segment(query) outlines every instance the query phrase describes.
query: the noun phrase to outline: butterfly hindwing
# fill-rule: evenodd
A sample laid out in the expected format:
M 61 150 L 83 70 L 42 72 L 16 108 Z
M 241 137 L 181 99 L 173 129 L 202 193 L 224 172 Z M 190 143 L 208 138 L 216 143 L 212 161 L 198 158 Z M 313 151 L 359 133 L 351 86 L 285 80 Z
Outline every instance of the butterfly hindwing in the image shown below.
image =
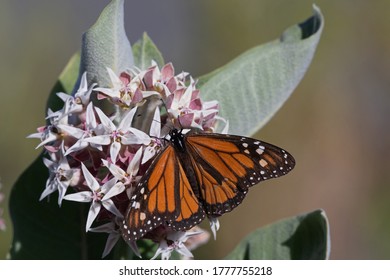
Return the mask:
M 295 162 L 292 156 L 282 149 L 270 144 L 255 139 L 239 136 L 210 133 L 194 133 L 186 136 L 186 144 L 188 151 L 195 173 L 200 191 L 201 200 L 207 215 L 214 215 L 218 216 L 230 211 L 242 202 L 248 190 L 248 188 L 264 180 L 281 176 L 288 173 L 294 166 Z

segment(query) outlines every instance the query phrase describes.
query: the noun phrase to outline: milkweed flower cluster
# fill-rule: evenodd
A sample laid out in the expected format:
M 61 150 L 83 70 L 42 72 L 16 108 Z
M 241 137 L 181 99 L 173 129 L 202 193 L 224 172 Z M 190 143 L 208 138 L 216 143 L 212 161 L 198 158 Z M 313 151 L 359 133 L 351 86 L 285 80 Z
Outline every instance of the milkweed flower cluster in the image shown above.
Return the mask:
M 218 102 L 205 102 L 200 98 L 196 83 L 188 73 L 182 73 L 175 75 L 173 66 L 169 62 L 160 69 L 153 61 L 151 67 L 143 71 L 137 70 L 126 71 L 118 75 L 108 68 L 107 73 L 111 81 L 111 87 L 100 87 L 96 84 L 87 84 L 87 73 L 83 74 L 79 89 L 72 95 L 57 93 L 58 97 L 65 103 L 61 110 L 54 112 L 49 109 L 47 113 L 47 125 L 37 129 L 37 133 L 31 134 L 30 138 L 37 138 L 41 141 L 37 148 L 44 147 L 47 156 L 42 160 L 49 171 L 49 176 L 40 198 L 41 201 L 54 192 L 58 192 L 58 203 L 60 207 L 64 200 L 90 204 L 85 231 L 104 232 L 109 234 L 103 256 L 108 254 L 120 237 L 119 225 L 124 218 L 126 210 L 135 187 L 145 173 L 153 158 L 164 145 L 164 139 L 172 127 L 183 128 L 196 128 L 206 131 L 213 131 L 218 121 L 222 119 L 218 115 Z M 191 243 L 191 249 L 196 247 L 196 242 L 205 243 L 200 237 L 193 238 L 202 231 L 180 232 L 171 232 L 167 229 L 158 241 L 160 246 L 155 255 L 161 254 L 163 258 L 169 258 L 171 252 L 175 250 L 187 257 L 193 256 L 185 244 Z M 98 99 L 108 100 L 110 105 L 100 109 L 96 104 Z M 131 243 L 132 250 L 139 254 L 135 243 Z M 198 241 L 190 243 L 192 238 Z
M 1 231 L 5 231 L 6 230 L 6 226 L 5 221 L 3 217 L 4 212 L 3 208 L 0 208 L 0 229 Z M 0 194 L 0 206 L 1 204 L 4 200 L 4 195 L 1 191 Z M 1 181 L 0 184 L 0 191 L 2 187 Z

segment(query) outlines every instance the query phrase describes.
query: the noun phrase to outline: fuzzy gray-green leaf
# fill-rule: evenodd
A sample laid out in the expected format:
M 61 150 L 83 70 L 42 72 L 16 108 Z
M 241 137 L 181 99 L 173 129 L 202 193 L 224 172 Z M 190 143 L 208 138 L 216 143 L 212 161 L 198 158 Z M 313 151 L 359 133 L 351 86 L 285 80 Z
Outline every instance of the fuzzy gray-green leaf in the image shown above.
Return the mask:
M 285 219 L 265 227 L 256 230 L 243 239 L 231 253 L 225 259 L 266 259 L 279 260 L 298 259 L 302 260 L 325 259 L 329 259 L 330 247 L 329 227 L 327 218 L 323 210 L 317 210 L 309 213 Z
M 110 86 L 110 80 L 106 68 L 109 67 L 117 74 L 133 66 L 134 62 L 130 43 L 126 35 L 124 27 L 124 0 L 112 0 L 110 4 L 104 9 L 96 22 L 88 31 L 83 34 L 82 42 L 81 59 L 79 78 L 80 81 L 82 73 L 87 70 L 88 83 L 97 82 L 100 87 Z M 75 87 L 78 88 L 78 82 Z
M 218 100 L 221 105 L 220 115 L 229 119 L 230 125 L 229 133 L 243 135 L 253 135 L 278 111 L 291 94 L 303 77 L 311 62 L 322 32 L 324 20 L 320 10 L 314 5 L 314 15 L 304 22 L 287 29 L 278 40 L 256 47 L 244 53 L 226 65 L 200 78 L 198 84 L 202 92 L 203 97 L 207 100 Z
M 133 46 L 134 62 L 135 66 L 142 70 L 144 70 L 151 66 L 152 60 L 155 61 L 160 68 L 164 65 L 164 61 L 163 57 L 161 53 L 153 42 L 147 34 L 146 31 L 140 40 L 137 41 Z

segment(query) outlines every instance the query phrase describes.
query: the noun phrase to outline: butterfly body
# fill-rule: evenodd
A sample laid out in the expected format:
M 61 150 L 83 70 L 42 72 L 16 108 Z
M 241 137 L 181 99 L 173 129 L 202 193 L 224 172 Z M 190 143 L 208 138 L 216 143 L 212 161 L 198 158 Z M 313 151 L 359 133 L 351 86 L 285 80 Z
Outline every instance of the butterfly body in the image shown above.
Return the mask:
M 184 135 L 183 130 L 172 129 L 169 134 L 169 139 L 166 146 L 159 152 L 138 184 L 129 205 L 122 226 L 122 234 L 125 240 L 131 241 L 138 240 L 148 232 L 161 225 L 167 226 L 175 230 L 187 230 L 199 223 L 207 216 L 215 217 L 231 211 L 243 201 L 250 187 L 264 180 L 281 176 L 288 173 L 295 166 L 295 160 L 289 153 L 273 145 L 251 138 L 239 136 L 214 133 L 208 133 L 191 130 Z

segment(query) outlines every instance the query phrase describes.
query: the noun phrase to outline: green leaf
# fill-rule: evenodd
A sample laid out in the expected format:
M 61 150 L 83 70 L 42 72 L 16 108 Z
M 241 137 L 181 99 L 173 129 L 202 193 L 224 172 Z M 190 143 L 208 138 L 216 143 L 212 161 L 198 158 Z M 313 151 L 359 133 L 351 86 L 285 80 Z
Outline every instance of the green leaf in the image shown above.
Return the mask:
M 217 100 L 221 103 L 220 115 L 228 119 L 230 123 L 229 129 L 232 134 L 245 135 L 253 135 L 275 114 L 288 98 L 303 77 L 312 59 L 322 31 L 324 21 L 320 10 L 314 5 L 314 15 L 303 23 L 288 28 L 282 35 L 280 39 L 254 48 L 244 53 L 226 65 L 200 78 L 198 84 L 205 100 Z
M 238 245 L 225 259 L 259 259 L 288 260 L 286 259 L 303 260 L 329 259 L 330 241 L 328 221 L 324 211 L 322 210 L 317 210 L 309 213 L 286 219 L 256 230 L 243 239 Z
M 103 87 L 111 84 L 106 68 L 108 67 L 118 74 L 128 68 L 131 68 L 134 64 L 133 56 L 130 43 L 126 35 L 124 27 L 124 0 L 112 0 L 110 4 L 103 10 L 97 21 L 87 32 L 83 34 L 83 38 L 81 54 L 81 63 L 78 83 L 76 85 L 77 89 L 83 72 L 87 71 L 88 75 L 88 83 L 97 82 L 99 86 Z
M 135 63 L 135 67 L 136 66 L 142 70 L 144 70 L 151 66 L 151 61 L 154 60 L 160 68 L 164 65 L 164 60 L 161 53 L 160 52 L 156 46 L 147 34 L 148 33 L 143 33 L 143 35 L 141 39 L 136 42 L 133 46 L 133 51 Z

